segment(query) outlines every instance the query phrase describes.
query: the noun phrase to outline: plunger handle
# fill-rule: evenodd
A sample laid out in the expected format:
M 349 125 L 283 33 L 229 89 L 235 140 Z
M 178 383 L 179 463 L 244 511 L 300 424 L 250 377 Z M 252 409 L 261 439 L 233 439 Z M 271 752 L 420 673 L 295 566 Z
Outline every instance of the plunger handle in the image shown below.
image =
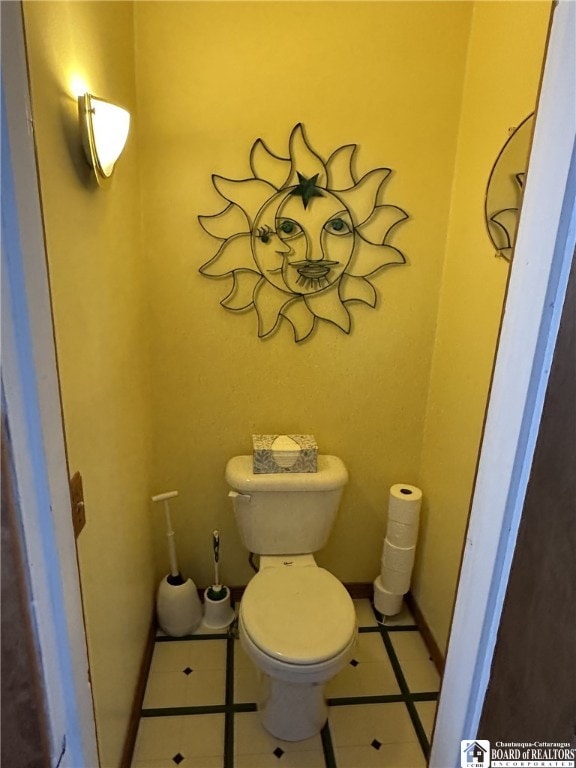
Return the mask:
M 169 509 L 169 501 L 164 501 L 165 509 L 165 513 L 167 524 L 167 540 L 171 575 L 176 578 L 179 574 L 177 562 L 174 538 L 175 534 L 172 527 Z
M 176 578 L 179 574 L 174 539 L 175 532 L 172 528 L 169 505 L 169 499 L 173 498 L 178 496 L 178 490 L 156 495 L 151 498 L 154 503 L 163 501 L 167 528 L 167 541 L 171 575 Z
M 178 491 L 172 491 L 153 496 L 152 499 L 153 502 L 166 501 L 170 499 L 178 496 Z

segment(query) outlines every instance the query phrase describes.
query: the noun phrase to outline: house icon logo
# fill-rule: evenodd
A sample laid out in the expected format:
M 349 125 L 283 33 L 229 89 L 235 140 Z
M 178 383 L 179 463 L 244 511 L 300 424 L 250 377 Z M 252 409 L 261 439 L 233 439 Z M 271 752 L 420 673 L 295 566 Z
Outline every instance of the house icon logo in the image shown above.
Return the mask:
M 475 767 L 482 768 L 489 768 L 490 764 L 490 742 L 487 740 L 463 740 L 461 743 L 461 768 L 471 768 Z

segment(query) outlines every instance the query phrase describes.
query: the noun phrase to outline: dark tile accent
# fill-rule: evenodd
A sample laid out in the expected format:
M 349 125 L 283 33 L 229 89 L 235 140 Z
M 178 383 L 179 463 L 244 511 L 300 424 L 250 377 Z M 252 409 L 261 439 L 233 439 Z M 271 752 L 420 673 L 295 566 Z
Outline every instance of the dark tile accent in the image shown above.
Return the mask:
M 189 667 L 188 667 L 183 670 L 183 673 L 188 676 L 189 675 L 194 671 Z
M 328 720 L 321 731 L 321 738 L 325 764 L 325 768 L 337 768 L 333 745 Z
M 177 765 L 178 765 L 185 759 L 183 755 L 181 753 L 177 753 L 172 759 L 173 762 Z
M 206 640 L 226 640 L 228 635 L 221 633 L 215 633 L 211 634 L 205 633 L 207 634 L 190 635 L 186 635 L 178 637 L 173 637 L 165 635 L 156 635 L 155 642 L 196 642 Z
M 430 692 L 419 692 L 411 694 L 411 698 L 414 702 L 423 701 L 437 701 L 439 697 L 439 691 L 432 691 Z
M 175 707 L 153 708 L 143 709 L 141 712 L 141 717 L 155 717 L 176 716 L 206 714 L 225 714 L 227 710 L 226 705 L 200 705 L 196 706 Z
M 357 704 L 380 704 L 404 702 L 406 697 L 402 694 L 387 694 L 385 695 L 377 695 L 350 697 L 327 698 L 327 703 L 329 707 L 336 706 L 345 706 Z M 430 700 L 428 699 L 418 699 L 421 700 Z
M 223 764 L 224 768 L 233 768 L 234 762 L 234 712 L 241 710 L 234 706 L 234 678 L 235 656 L 235 637 L 231 627 L 229 627 L 226 649 L 226 669 L 225 698 L 226 708 L 224 728 L 224 757 Z
M 354 667 L 358 666 L 360 662 L 359 663 L 356 659 L 352 659 L 349 663 Z
M 380 742 L 376 739 L 374 739 L 371 743 L 371 745 L 374 749 L 379 750 L 383 744 Z
M 284 752 L 280 747 L 277 747 L 273 752 L 274 756 L 279 759 L 283 756 Z
M 402 671 L 401 666 L 386 628 L 382 625 L 381 630 L 381 635 L 389 657 L 389 659 L 405 702 L 406 707 L 416 733 L 421 748 L 425 758 L 428 759 L 430 751 L 430 745 L 427 737 L 414 704 L 414 701 Z

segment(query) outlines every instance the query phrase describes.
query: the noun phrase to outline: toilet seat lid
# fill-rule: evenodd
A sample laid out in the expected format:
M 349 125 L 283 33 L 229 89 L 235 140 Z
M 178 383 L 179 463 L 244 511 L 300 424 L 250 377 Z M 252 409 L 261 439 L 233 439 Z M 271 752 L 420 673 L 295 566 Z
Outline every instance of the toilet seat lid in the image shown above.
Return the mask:
M 263 569 L 250 581 L 242 597 L 240 609 L 245 630 L 253 642 L 267 655 L 292 664 L 313 664 L 332 658 L 346 648 L 355 633 L 356 617 L 353 601 L 344 586 L 327 570 L 317 567 L 300 567 L 281 566 Z

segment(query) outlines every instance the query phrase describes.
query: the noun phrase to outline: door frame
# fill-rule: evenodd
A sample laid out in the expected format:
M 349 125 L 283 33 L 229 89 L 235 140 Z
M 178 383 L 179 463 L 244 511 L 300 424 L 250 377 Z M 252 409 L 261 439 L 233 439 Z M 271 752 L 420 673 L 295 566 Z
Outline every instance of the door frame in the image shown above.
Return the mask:
M 575 48 L 574 2 L 560 0 L 554 13 L 522 213 L 481 452 L 430 761 L 431 768 L 460 765 L 460 739 L 475 738 L 484 696 L 539 423 L 574 244 Z M 69 502 L 68 477 L 43 230 L 30 111 L 27 73 L 20 2 L 2 2 L 3 84 L 2 131 L 2 324 L 3 358 L 2 379 L 13 448 L 34 603 L 37 638 L 44 669 L 54 764 L 60 759 L 59 768 L 98 765 L 94 718 L 88 679 L 88 659 Z
M 523 202 L 472 501 L 429 764 L 430 768 L 460 766 L 460 741 L 476 738 L 482 710 L 531 467 L 576 239 L 576 4 L 571 0 L 560 0 L 553 12 Z
M 13 460 L 13 477 L 31 595 L 29 610 L 35 637 L 31 638 L 39 655 L 47 719 L 50 765 L 60 768 L 94 768 L 99 765 L 87 650 L 71 511 L 67 463 L 43 227 L 30 105 L 21 2 L 1 2 L 2 56 L 1 123 L 2 239 L 2 397 L 9 430 L 8 449 Z

